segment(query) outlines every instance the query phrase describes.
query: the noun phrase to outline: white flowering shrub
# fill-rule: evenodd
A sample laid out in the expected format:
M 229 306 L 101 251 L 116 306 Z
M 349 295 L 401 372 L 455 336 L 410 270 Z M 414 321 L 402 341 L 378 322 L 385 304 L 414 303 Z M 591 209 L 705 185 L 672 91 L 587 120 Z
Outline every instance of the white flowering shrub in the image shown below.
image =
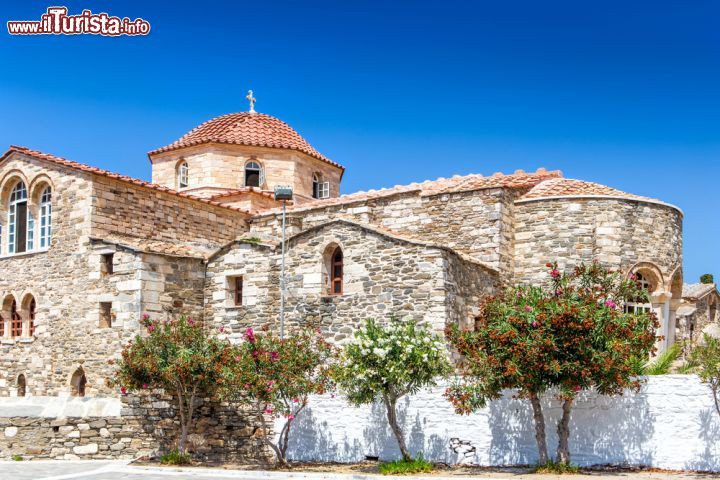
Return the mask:
M 397 439 L 404 460 L 410 460 L 410 455 L 405 444 L 403 432 L 397 421 L 396 406 L 397 400 L 406 395 L 418 392 L 421 388 L 435 385 L 438 379 L 446 376 L 452 371 L 446 346 L 442 338 L 432 332 L 425 326 L 410 322 L 404 322 L 393 320 L 386 326 L 379 325 L 373 320 L 368 320 L 364 327 L 356 331 L 353 340 L 344 346 L 335 375 L 335 379 L 342 394 L 351 404 L 360 405 L 382 401 L 386 407 L 388 421 Z

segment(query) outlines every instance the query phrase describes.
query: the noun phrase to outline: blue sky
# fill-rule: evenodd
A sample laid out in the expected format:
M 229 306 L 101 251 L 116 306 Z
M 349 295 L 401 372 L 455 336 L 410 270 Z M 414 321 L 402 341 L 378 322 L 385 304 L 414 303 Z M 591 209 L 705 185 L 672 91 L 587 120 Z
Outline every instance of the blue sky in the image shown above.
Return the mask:
M 676 204 L 685 211 L 685 281 L 693 281 L 705 271 L 720 277 L 718 194 L 720 171 L 720 3 L 711 1 L 595 2 L 559 1 L 445 2 L 298 2 L 294 1 L 214 2 L 149 2 L 101 1 L 41 2 L 30 0 L 2 5 L 3 20 L 38 19 L 48 6 L 59 2 L 78 14 L 83 8 L 150 21 L 153 30 L 148 37 L 44 36 L 35 37 L 0 34 L 0 147 L 24 145 L 144 179 L 151 177 L 145 152 L 171 142 L 196 125 L 216 115 L 247 109 L 246 90 L 255 89 L 258 111 L 275 115 L 296 128 L 320 151 L 347 167 L 342 189 L 344 193 L 458 174 L 561 168 L 567 177 L 586 179 Z

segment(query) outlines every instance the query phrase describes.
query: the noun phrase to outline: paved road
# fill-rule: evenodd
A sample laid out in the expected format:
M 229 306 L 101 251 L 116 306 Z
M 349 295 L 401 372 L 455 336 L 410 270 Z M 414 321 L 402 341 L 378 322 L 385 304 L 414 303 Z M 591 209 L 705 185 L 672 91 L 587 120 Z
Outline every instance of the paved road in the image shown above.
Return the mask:
M 205 471 L 191 472 L 182 472 L 165 469 L 158 471 L 127 466 L 125 462 L 81 461 L 31 461 L 29 462 L 0 462 L 0 480 L 71 480 L 75 479 L 88 480 L 170 480 L 181 479 L 204 480 L 212 480 L 234 478 L 240 478 L 244 480 L 268 480 L 268 478 L 246 472 L 239 473 L 218 471 L 214 472 Z

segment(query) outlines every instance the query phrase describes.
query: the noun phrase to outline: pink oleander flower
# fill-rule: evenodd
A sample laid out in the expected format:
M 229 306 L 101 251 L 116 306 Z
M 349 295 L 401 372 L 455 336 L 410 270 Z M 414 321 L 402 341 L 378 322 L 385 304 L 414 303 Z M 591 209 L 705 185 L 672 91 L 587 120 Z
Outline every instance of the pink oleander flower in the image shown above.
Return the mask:
M 144 389 L 148 389 L 148 384 L 146 383 L 144 384 L 143 384 L 142 388 Z
M 267 382 L 267 384 L 269 387 L 273 386 L 275 382 L 272 380 L 271 380 Z
M 279 356 L 278 352 L 271 352 L 270 356 L 272 361 L 276 361 L 279 357 Z
M 244 335 L 247 341 L 251 343 L 255 343 L 255 338 L 253 330 L 251 327 L 248 327 L 245 332 Z
M 121 394 L 124 395 L 128 392 L 127 391 L 125 387 L 123 385 L 120 389 Z
M 273 409 L 271 408 L 266 408 L 264 411 L 264 413 L 268 414 L 272 414 L 273 413 Z
M 292 420 L 291 421 L 296 417 L 293 414 L 290 414 L 287 416 L 288 420 Z
M 239 356 L 236 356 L 235 359 L 236 362 L 239 362 L 243 359 Z
M 617 306 L 617 304 L 611 299 L 607 299 L 609 300 L 605 301 L 605 306 L 609 307 L 610 308 L 616 308 Z
M 531 306 L 527 305 L 524 308 L 525 311 L 527 312 L 531 312 L 533 310 Z
M 222 333 L 226 332 L 225 331 L 225 327 L 224 326 L 220 326 L 219 328 L 219 332 Z
M 578 385 L 577 384 L 574 388 L 574 390 L 576 393 L 581 391 L 581 387 Z
M 539 327 L 540 323 L 537 321 L 533 321 L 532 326 L 536 328 Z
M 142 319 L 146 321 L 146 319 L 147 321 L 150 317 L 148 313 L 143 313 L 142 318 Z
M 191 318 L 187 318 L 189 319 L 187 321 L 188 325 L 193 326 L 195 325 L 195 321 Z
M 554 278 L 558 278 L 560 276 L 560 272 L 556 269 L 553 269 L 550 273 L 551 277 Z
M 149 325 L 147 328 L 148 332 L 151 333 L 155 330 L 155 326 L 153 325 Z

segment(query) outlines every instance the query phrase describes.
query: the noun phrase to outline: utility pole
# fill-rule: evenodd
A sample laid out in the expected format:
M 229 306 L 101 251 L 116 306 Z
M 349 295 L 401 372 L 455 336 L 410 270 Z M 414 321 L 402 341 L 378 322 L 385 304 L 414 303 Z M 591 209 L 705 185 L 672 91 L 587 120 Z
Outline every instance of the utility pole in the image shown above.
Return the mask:
M 275 188 L 275 201 L 282 201 L 281 254 L 280 298 L 280 315 L 279 319 L 280 323 L 280 338 L 284 340 L 285 328 L 285 293 L 286 289 L 285 274 L 286 235 L 286 207 L 287 201 L 292 200 L 293 196 L 292 188 L 288 186 L 279 186 Z

